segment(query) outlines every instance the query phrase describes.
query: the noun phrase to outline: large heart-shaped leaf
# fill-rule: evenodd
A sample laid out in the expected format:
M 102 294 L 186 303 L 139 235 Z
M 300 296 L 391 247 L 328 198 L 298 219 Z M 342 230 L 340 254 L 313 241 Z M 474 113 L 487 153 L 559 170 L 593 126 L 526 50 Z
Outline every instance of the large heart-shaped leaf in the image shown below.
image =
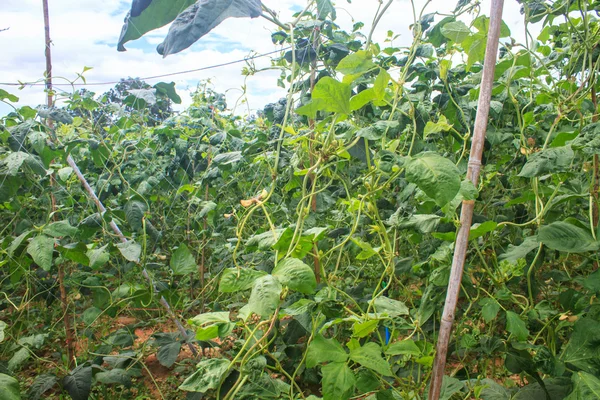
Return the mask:
M 345 400 L 349 398 L 356 382 L 356 379 L 351 369 L 343 362 L 333 362 L 326 365 L 322 368 L 323 379 L 322 380 L 322 388 L 323 400 Z
M 406 177 L 408 181 L 415 184 L 441 207 L 445 205 L 453 199 L 459 191 L 461 187 L 461 182 L 459 170 L 451 161 L 433 152 L 425 152 L 414 157 L 407 159 L 405 165 Z
M 276 277 L 283 285 L 287 286 L 291 289 L 298 291 L 305 294 L 310 294 L 314 292 L 316 288 L 316 279 L 313 270 L 305 263 L 298 259 L 293 258 L 289 258 L 279 262 L 272 272 L 272 275 Z
M 87 400 L 91 391 L 92 379 L 92 367 L 81 365 L 73 370 L 71 373 L 64 377 L 63 381 L 63 385 L 73 400 Z
M 182 243 L 173 254 L 171 258 L 170 265 L 172 269 L 174 274 L 179 275 L 185 275 L 193 273 L 197 271 L 198 267 L 194 257 L 186 245 Z
M 308 368 L 312 368 L 318 364 L 329 362 L 344 362 L 348 359 L 348 355 L 342 346 L 335 338 L 327 339 L 320 335 L 316 335 L 309 345 L 306 358 L 306 365 Z
M 272 275 L 266 275 L 259 278 L 254 283 L 248 304 L 250 312 L 254 312 L 263 317 L 269 316 L 276 310 L 280 300 L 280 296 L 282 289 L 281 283 Z
M 381 355 L 382 351 L 380 346 L 370 341 L 363 346 L 352 350 L 350 353 L 350 359 L 360 364 L 364 367 L 368 368 L 384 376 L 393 376 L 390 365 Z

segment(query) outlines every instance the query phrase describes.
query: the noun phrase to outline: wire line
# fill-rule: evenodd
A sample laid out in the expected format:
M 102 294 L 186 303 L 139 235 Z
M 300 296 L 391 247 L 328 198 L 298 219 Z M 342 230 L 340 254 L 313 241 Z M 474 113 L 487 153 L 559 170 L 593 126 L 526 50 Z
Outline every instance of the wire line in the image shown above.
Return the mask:
M 207 70 L 228 66 L 267 56 L 291 49 L 291 47 L 287 47 L 282 49 L 252 56 L 241 59 L 219 64 L 194 69 L 159 75 L 141 78 L 136 78 L 144 81 L 149 80 L 185 74 Z M 85 83 L 53 83 L 53 86 L 94 86 L 113 85 L 124 82 L 131 82 L 137 79 L 126 79 L 119 81 Z M 45 86 L 46 83 L 35 82 L 23 83 L 0 82 L 0 86 Z

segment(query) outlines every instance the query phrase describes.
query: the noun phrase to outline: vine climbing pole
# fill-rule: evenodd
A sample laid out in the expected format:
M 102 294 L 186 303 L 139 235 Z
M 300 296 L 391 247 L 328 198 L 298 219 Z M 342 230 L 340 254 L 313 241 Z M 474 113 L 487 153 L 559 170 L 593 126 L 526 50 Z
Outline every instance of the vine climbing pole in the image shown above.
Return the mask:
M 469 233 L 472 222 L 475 200 L 465 200 L 462 204 L 460 223 L 456 242 L 444 309 L 440 325 L 435 358 L 429 392 L 429 400 L 439 400 L 443 379 L 450 337 L 455 316 L 468 245 Z M 482 157 L 490 107 L 491 96 L 498 50 L 504 0 L 492 0 L 491 5 L 490 22 L 478 104 L 467 174 L 467 178 L 477 187 L 480 174 Z
M 52 76 L 52 68 L 49 14 L 48 0 L 42 0 L 44 17 L 45 33 L 45 40 L 46 76 L 47 104 L 48 108 L 53 107 Z M 73 340 L 68 313 L 66 291 L 64 285 L 64 267 L 59 265 L 58 270 L 61 295 L 61 300 L 63 307 L 63 317 L 66 333 L 66 340 L 69 366 L 74 361 Z M 78 167 L 74 159 L 69 154 L 66 160 L 69 165 L 74 171 L 83 186 L 96 205 L 101 214 L 107 211 L 97 196 Z M 188 335 L 187 331 L 171 308 L 167 300 L 162 295 L 159 301 L 166 311 L 169 317 L 175 324 L 182 335 L 187 341 Z M 127 243 L 128 241 L 116 223 L 112 220 L 109 225 L 122 243 Z M 155 292 L 157 291 L 147 270 L 143 267 L 142 274 L 151 286 Z M 194 356 L 198 356 L 198 352 L 195 346 L 191 343 L 187 342 L 188 347 Z M 53 216 L 56 209 L 54 197 L 52 197 L 53 205 Z M 52 122 L 49 118 L 48 123 L 49 128 L 52 129 Z

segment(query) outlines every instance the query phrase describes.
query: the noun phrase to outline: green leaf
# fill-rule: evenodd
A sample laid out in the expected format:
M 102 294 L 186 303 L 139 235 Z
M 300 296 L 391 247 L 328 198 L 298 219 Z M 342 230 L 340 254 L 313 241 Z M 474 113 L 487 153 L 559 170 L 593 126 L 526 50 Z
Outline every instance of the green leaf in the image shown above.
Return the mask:
M 175 89 L 175 82 L 167 83 L 161 82 L 154 85 L 154 88 L 157 89 L 157 92 L 161 93 L 168 97 L 172 101 L 176 104 L 182 104 L 182 99 L 177 93 Z
M 464 383 L 457 379 L 453 377 L 443 376 L 442 386 L 439 397 L 439 400 L 450 400 L 457 393 L 461 392 L 464 387 Z
M 53 238 L 48 237 L 44 235 L 39 235 L 32 239 L 27 248 L 27 253 L 31 255 L 34 262 L 46 271 L 51 271 L 52 263 L 55 241 Z
M 56 237 L 75 236 L 79 230 L 75 227 L 71 226 L 67 219 L 62 221 L 54 222 L 45 227 L 42 232 L 49 236 Z
M 396 317 L 409 314 L 409 310 L 403 302 L 396 300 L 384 296 L 380 296 L 375 299 L 374 303 L 375 309 L 378 314 L 386 314 L 391 317 Z
M 19 400 L 21 399 L 19 383 L 16 379 L 8 375 L 0 373 L 0 393 L 2 393 L 2 400 Z
M 189 325 L 200 326 L 215 323 L 230 323 L 229 312 L 212 312 L 200 314 L 188 320 Z
M 137 231 L 143 229 L 143 223 L 144 215 L 147 210 L 147 207 L 145 203 L 137 200 L 133 200 L 126 203 L 124 209 L 126 219 L 129 224 L 133 230 Z
M 5 337 L 5 331 L 8 325 L 4 321 L 0 321 L 0 343 L 4 341 Z
M 219 285 L 219 291 L 223 293 L 232 293 L 249 289 L 253 286 L 255 280 L 267 274 L 265 272 L 247 268 L 230 268 L 224 270 L 222 273 Z
M 214 163 L 222 165 L 226 165 L 234 163 L 239 161 L 242 160 L 242 155 L 241 151 L 236 151 L 232 152 L 222 153 L 215 156 L 213 160 Z
M 374 93 L 377 100 L 382 100 L 385 98 L 386 90 L 390 81 L 391 77 L 389 73 L 385 69 L 381 68 L 379 73 L 375 81 L 373 88 Z
M 373 320 L 369 320 L 365 322 L 361 323 L 355 322 L 353 325 L 353 336 L 359 338 L 363 338 L 369 335 L 377 328 L 379 324 L 379 320 L 375 319 Z
M 342 59 L 335 70 L 345 75 L 353 77 L 357 77 L 373 69 L 375 66 L 372 59 L 372 54 L 364 50 L 360 50 L 355 53 L 349 55 Z
M 170 266 L 173 271 L 174 275 L 186 275 L 198 272 L 198 267 L 196 263 L 195 259 L 188 248 L 185 244 L 181 244 L 177 249 L 172 255 L 170 262 Z
M 28 153 L 17 151 L 19 152 L 14 152 L 10 153 L 7 157 L 2 160 L 1 163 L 6 169 L 6 173 L 11 176 L 16 176 L 21 168 L 22 164 L 32 157 Z
M 7 249 L 8 254 L 12 257 L 13 256 L 15 251 L 20 247 L 23 242 L 32 232 L 33 231 L 25 231 L 25 232 L 21 234 L 17 237 L 13 239 L 11 243 Z
M 457 167 L 449 160 L 433 152 L 426 152 L 408 159 L 405 164 L 406 178 L 409 182 L 414 183 L 441 207 L 451 201 L 459 191 L 461 187 L 461 183 L 460 174 Z
M 196 331 L 196 335 L 195 336 L 197 340 L 203 341 L 207 341 L 218 337 L 219 335 L 219 326 L 217 325 L 212 325 L 205 328 L 200 328 Z
M 516 263 L 520 259 L 524 259 L 530 252 L 539 247 L 539 242 L 537 236 L 528 236 L 520 245 L 516 246 L 509 244 L 507 251 L 499 256 L 499 260 L 502 261 L 506 260 L 512 263 Z
M 27 347 L 22 347 L 17 351 L 13 355 L 9 360 L 7 364 L 7 367 L 10 372 L 14 372 L 18 370 L 25 361 L 30 358 L 31 354 Z
M 63 385 L 73 400 L 87 400 L 91 391 L 92 379 L 92 367 L 85 366 L 85 364 L 74 369 L 73 371 L 63 378 Z
M 498 224 L 493 221 L 487 221 L 480 224 L 474 224 L 471 228 L 469 235 L 469 240 L 473 240 L 495 230 Z
M 440 29 L 441 34 L 456 43 L 462 43 L 471 33 L 471 32 L 467 25 L 461 21 L 455 21 L 453 22 L 449 22 L 443 25 Z
M 369 88 L 362 91 L 356 95 L 351 97 L 350 102 L 350 109 L 353 111 L 357 110 L 361 108 L 370 102 L 376 99 L 376 95 L 373 88 Z
M 322 367 L 322 373 L 323 377 L 322 382 L 322 388 L 323 400 L 347 400 L 352 393 L 356 380 L 352 370 L 343 362 L 333 362 Z
M 84 323 L 88 326 L 92 325 L 102 313 L 102 310 L 96 307 L 90 307 L 85 310 L 82 315 L 82 319 Z
M 596 375 L 600 372 L 600 367 L 597 365 L 600 358 L 600 322 L 596 321 L 591 318 L 582 318 L 575 323 L 573 331 L 569 341 L 564 349 L 561 359 L 564 362 L 586 372 Z
M 322 99 L 314 99 L 314 97 L 311 101 L 300 107 L 294 111 L 299 115 L 307 116 L 312 119 L 316 119 L 318 111 L 326 111 L 327 106 L 327 102 Z
M 341 344 L 334 338 L 326 339 L 321 335 L 317 334 L 308 346 L 306 357 L 306 364 L 307 368 L 312 368 L 319 364 L 331 362 L 337 362 L 344 363 L 348 358 L 348 356 Z
M 579 400 L 596 399 L 600 399 L 600 379 L 593 375 L 585 372 L 579 372 L 575 373 L 572 377 L 573 385 L 574 389 L 571 393 L 565 400 Z
M 89 260 L 89 264 L 90 268 L 94 269 L 98 269 L 105 265 L 110 259 L 110 254 L 106 251 L 107 245 L 100 248 L 88 250 L 86 254 Z
M 29 388 L 27 396 L 29 400 L 39 400 L 45 392 L 55 386 L 58 381 L 56 375 L 48 373 L 37 376 L 34 381 Z M 0 393 L 2 390 L 0 387 Z
M 380 346 L 372 342 L 368 342 L 363 346 L 353 350 L 351 350 L 350 355 L 351 360 L 360 364 L 364 367 L 368 368 L 384 376 L 393 376 L 389 363 L 381 356 L 382 351 Z
M 142 249 L 141 246 L 133 241 L 126 241 L 128 242 L 118 244 L 117 247 L 120 252 L 126 260 L 133 262 L 137 262 L 139 261 Z
M 197 218 L 202 218 L 208 215 L 217 208 L 217 204 L 215 202 L 209 201 L 204 201 L 200 203 L 200 210 L 197 214 Z
M 272 275 L 276 277 L 282 284 L 289 287 L 290 289 L 298 291 L 305 294 L 313 294 L 316 288 L 316 279 L 313 270 L 301 260 L 293 258 L 288 258 L 279 262 L 272 272 Z
M 467 53 L 468 56 L 467 61 L 467 70 L 469 70 L 473 64 L 477 62 L 481 62 L 484 60 L 487 41 L 487 34 L 477 33 L 464 39 L 461 44 L 463 48 Z
M 399 126 L 399 121 L 377 121 L 377 122 L 359 130 L 356 135 L 359 137 L 362 137 L 369 140 L 378 140 L 385 136 L 391 130 L 397 129 Z
M 580 253 L 598 250 L 599 244 L 587 230 L 563 221 L 558 221 L 546 226 L 541 227 L 538 234 L 538 240 L 551 249 L 561 251 L 573 253 Z
M 390 345 L 385 352 L 386 355 L 394 356 L 401 355 L 418 356 L 422 354 L 421 350 L 414 341 L 410 339 L 406 339 L 401 341 L 395 342 Z
M 488 323 L 495 319 L 500 309 L 500 305 L 495 299 L 489 298 L 485 298 L 479 301 L 480 305 L 482 305 L 482 315 L 486 323 Z
M 528 330 L 525 322 L 521 319 L 519 315 L 511 311 L 507 311 L 506 314 L 507 320 L 507 324 L 506 329 L 520 341 L 526 341 L 529 335 L 529 330 Z
M 176 341 L 171 343 L 166 344 L 160 347 L 157 353 L 157 358 L 160 364 L 168 368 L 170 368 L 176 361 L 181 349 L 181 341 Z
M 331 20 L 335 20 L 336 18 L 336 10 L 330 0 L 318 0 L 316 1 L 317 5 L 317 18 L 320 20 L 325 20 L 329 14 L 330 16 L 331 14 Z
M 429 135 L 442 132 L 446 132 L 452 128 L 452 125 L 448 123 L 446 117 L 442 115 L 439 119 L 438 122 L 428 121 L 424 129 L 424 138 L 427 138 Z
M 429 233 L 434 232 L 441 220 L 440 216 L 433 214 L 414 214 L 409 217 L 399 219 L 397 215 L 395 214 L 390 217 L 388 223 L 393 226 L 399 229 L 415 229 L 423 233 Z
M 199 362 L 196 367 L 196 371 L 183 382 L 179 389 L 184 391 L 195 392 L 201 392 L 203 393 L 209 390 L 218 388 L 221 382 L 224 378 L 230 364 L 230 361 L 226 359 L 212 358 L 214 359 L 205 359 Z
M 569 169 L 574 158 L 574 152 L 570 146 L 563 146 L 565 147 L 548 148 L 537 153 L 532 154 L 522 169 L 518 176 L 528 178 L 536 177 L 550 173 L 567 171 Z
M 324 77 L 319 80 L 315 86 L 312 96 L 313 101 L 322 101 L 323 106 L 325 111 L 343 114 L 350 114 L 351 110 L 350 105 L 351 89 L 349 85 L 338 81 L 330 77 Z
M 17 96 L 13 95 L 2 89 L 0 89 L 0 100 L 7 100 L 11 102 L 15 103 L 19 101 L 19 99 Z
M 480 381 L 481 385 L 483 388 L 480 393 L 480 398 L 486 400 L 511 400 L 511 395 L 509 390 L 504 387 L 491 379 L 484 379 Z
M 253 312 L 262 317 L 270 316 L 277 308 L 280 302 L 280 296 L 282 289 L 280 282 L 273 275 L 265 275 L 265 276 L 258 278 L 254 283 L 248 304 L 250 312 Z

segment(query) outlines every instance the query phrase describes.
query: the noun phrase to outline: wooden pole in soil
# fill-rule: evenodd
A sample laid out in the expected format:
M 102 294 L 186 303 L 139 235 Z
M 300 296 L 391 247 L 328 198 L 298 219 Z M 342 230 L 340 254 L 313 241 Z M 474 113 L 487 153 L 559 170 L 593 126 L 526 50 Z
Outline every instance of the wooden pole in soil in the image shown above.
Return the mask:
M 45 49 L 46 65 L 46 87 L 48 91 L 47 104 L 49 108 L 53 106 L 52 81 L 52 72 L 51 49 L 48 0 L 42 0 L 44 17 L 46 51 Z M 61 296 L 61 301 L 63 305 L 64 321 L 66 332 L 67 349 L 70 366 L 72 362 L 74 353 L 72 349 L 73 343 L 72 333 L 70 327 L 70 323 L 67 314 L 66 292 L 64 286 L 64 269 L 59 266 L 59 281 Z M 86 190 L 97 206 L 101 213 L 104 213 L 106 210 L 80 170 L 72 157 L 68 154 L 67 162 L 71 167 Z M 187 339 L 187 332 L 175 314 L 165 298 L 161 295 L 160 302 L 167 312 L 169 316 L 183 336 Z M 115 222 L 111 221 L 109 225 L 122 242 L 126 244 L 127 240 Z M 141 272 L 144 277 L 153 287 L 152 280 L 145 267 Z M 193 344 L 188 342 L 190 350 L 194 356 L 198 356 L 198 352 Z M 48 122 L 50 128 L 52 128 L 52 122 L 50 119 Z M 53 201 L 53 211 L 56 205 Z
M 62 317 L 65 331 L 65 337 L 67 357 L 67 365 L 70 369 L 73 364 L 75 355 L 74 350 L 74 339 L 71 327 L 68 306 L 68 300 L 65 285 L 65 265 L 57 265 L 61 307 L 63 315 Z M 47 95 L 46 103 L 49 110 L 53 105 L 52 65 L 50 28 L 48 0 L 42 0 L 45 37 L 45 57 L 46 65 L 45 78 Z M 52 215 L 55 220 L 57 216 L 56 212 L 57 206 L 56 199 L 53 191 L 50 195 L 51 199 L 51 205 Z M 50 180 L 51 188 L 55 186 L 54 176 L 50 176 Z M 53 121 L 48 119 L 47 124 L 51 130 L 53 126 Z
M 440 395 L 444 373 L 449 342 L 456 310 L 468 245 L 468 241 L 475 202 L 471 200 L 462 202 L 462 206 L 459 231 L 458 231 L 446 299 L 441 322 L 432 374 L 432 378 L 429 390 L 429 400 L 438 400 Z M 492 0 L 487 44 L 473 137 L 472 142 L 467 174 L 467 178 L 477 187 L 479 178 L 485 137 L 487 126 L 498 50 L 504 0 Z

